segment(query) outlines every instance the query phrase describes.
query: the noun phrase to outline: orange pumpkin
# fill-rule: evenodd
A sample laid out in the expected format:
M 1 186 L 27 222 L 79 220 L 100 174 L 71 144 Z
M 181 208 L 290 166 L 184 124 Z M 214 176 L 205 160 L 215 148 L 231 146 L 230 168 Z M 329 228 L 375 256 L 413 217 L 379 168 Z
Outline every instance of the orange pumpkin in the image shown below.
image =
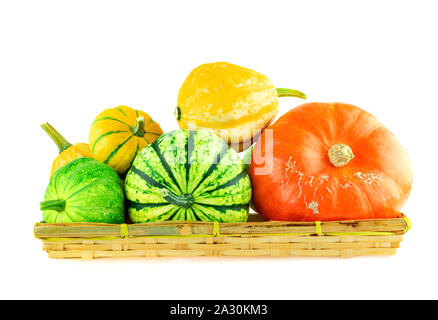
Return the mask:
M 54 159 L 51 170 L 50 176 L 52 176 L 55 171 L 62 166 L 78 158 L 84 157 L 88 157 L 92 158 L 93 156 L 87 143 L 77 143 L 73 145 L 66 140 L 59 132 L 48 123 L 44 121 L 41 126 L 58 147 L 59 151 L 59 155 Z
M 250 174 L 253 190 L 253 202 L 258 212 L 269 220 L 314 221 L 383 218 L 395 218 L 409 195 L 412 182 L 412 171 L 408 155 L 395 136 L 372 115 L 355 106 L 341 103 L 308 103 L 295 108 L 284 115 L 275 123 L 263 132 L 253 151 L 250 167 Z

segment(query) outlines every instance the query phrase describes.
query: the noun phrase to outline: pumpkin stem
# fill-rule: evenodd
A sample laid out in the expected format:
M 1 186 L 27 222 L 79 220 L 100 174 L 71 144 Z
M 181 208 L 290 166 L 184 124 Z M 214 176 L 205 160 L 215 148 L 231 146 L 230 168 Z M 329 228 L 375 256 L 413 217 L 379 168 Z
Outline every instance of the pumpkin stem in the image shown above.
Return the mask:
M 55 200 L 50 200 L 44 201 L 40 203 L 40 210 L 55 210 L 60 212 L 65 210 L 65 200 L 59 199 Z
M 164 199 L 170 203 L 177 206 L 184 208 L 189 208 L 193 205 L 194 201 L 193 195 L 189 194 L 183 194 L 180 196 L 168 191 L 167 189 L 161 189 L 160 192 L 163 198 Z
M 307 98 L 305 94 L 304 93 L 297 90 L 284 88 L 278 88 L 276 89 L 279 97 L 295 97 L 305 99 Z
M 143 137 L 145 133 L 145 119 L 143 116 L 139 116 L 136 120 L 137 121 L 135 126 L 131 127 L 131 132 L 132 130 L 133 134 L 139 137 Z
M 330 160 L 331 163 L 336 167 L 341 167 L 345 165 L 351 160 L 355 157 L 351 149 L 348 145 L 342 144 L 336 144 L 331 147 L 328 152 L 328 156 Z
M 179 106 L 177 106 L 174 111 L 174 115 L 177 121 L 180 121 L 181 117 L 181 110 Z
M 72 146 L 72 144 L 67 141 L 61 134 L 48 123 L 46 122 L 45 122 L 41 124 L 41 126 L 44 130 L 55 143 L 58 147 L 59 151 L 59 153 L 61 153 L 68 148 Z

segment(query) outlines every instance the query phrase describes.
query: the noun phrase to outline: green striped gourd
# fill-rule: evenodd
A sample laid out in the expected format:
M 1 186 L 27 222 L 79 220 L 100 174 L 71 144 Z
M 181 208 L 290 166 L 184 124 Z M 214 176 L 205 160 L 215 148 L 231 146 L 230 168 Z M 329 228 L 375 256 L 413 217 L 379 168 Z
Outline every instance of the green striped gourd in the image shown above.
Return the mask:
M 161 127 L 146 113 L 140 110 L 136 110 L 126 106 L 117 106 L 119 107 L 106 109 L 97 116 L 92 125 L 89 134 L 89 145 L 94 158 L 102 162 L 111 166 L 120 175 L 125 174 L 138 152 L 151 143 L 159 136 L 163 133 Z
M 171 220 L 237 222 L 246 221 L 251 197 L 251 183 L 242 161 L 234 150 L 230 148 L 217 135 L 205 130 L 193 131 L 177 130 L 160 136 L 154 143 L 147 146 L 139 153 L 126 177 L 125 184 L 125 190 L 128 201 L 128 210 L 131 220 L 135 223 Z
M 109 166 L 91 158 L 83 158 L 76 159 L 55 171 L 45 192 L 44 201 L 40 203 L 40 208 L 43 212 L 43 220 L 48 223 L 87 222 L 114 223 L 116 224 L 124 222 L 124 196 L 120 179 L 115 171 Z

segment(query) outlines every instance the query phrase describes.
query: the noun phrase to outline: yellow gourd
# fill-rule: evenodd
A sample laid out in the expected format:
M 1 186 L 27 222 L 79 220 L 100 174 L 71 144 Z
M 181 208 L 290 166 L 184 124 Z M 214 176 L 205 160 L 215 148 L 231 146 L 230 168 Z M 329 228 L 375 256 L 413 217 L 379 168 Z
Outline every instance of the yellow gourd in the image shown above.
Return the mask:
M 75 159 L 85 157 L 93 157 L 88 144 L 84 143 L 77 143 L 73 145 L 66 140 L 61 134 L 48 123 L 46 121 L 40 125 L 44 130 L 55 143 L 59 149 L 59 154 L 53 162 L 50 175 L 51 177 L 55 171 L 62 166 L 67 164 Z
M 147 113 L 124 106 L 120 106 L 105 110 L 96 117 L 91 127 L 89 135 L 89 143 L 93 156 L 98 160 L 111 166 L 119 175 L 123 175 L 130 167 L 136 155 L 147 145 L 155 141 L 163 132 L 159 124 L 151 119 Z
M 253 70 L 225 62 L 204 64 L 194 69 L 189 75 L 180 89 L 175 114 L 179 126 L 183 129 L 203 128 L 212 130 L 238 151 L 246 150 L 258 135 L 274 118 L 278 111 L 278 97 L 289 96 L 306 99 L 305 93 L 290 89 L 276 89 L 266 76 Z

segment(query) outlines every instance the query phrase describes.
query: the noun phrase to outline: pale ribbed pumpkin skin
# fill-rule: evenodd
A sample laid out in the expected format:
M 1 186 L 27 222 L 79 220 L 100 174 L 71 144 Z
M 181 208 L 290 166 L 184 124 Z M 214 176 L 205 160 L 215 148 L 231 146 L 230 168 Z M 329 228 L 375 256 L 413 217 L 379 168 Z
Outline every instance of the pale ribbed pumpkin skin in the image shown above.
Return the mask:
M 276 89 L 268 78 L 259 72 L 225 62 L 204 64 L 194 69 L 189 75 L 181 87 L 178 95 L 177 108 L 175 113 L 179 126 L 183 129 L 194 129 L 205 128 L 213 131 L 230 144 L 238 145 L 246 141 L 250 141 L 254 134 L 258 133 L 269 124 L 278 112 L 278 95 Z M 191 128 L 192 124 L 196 126 Z
M 120 106 L 115 108 L 107 109 L 98 115 L 91 126 L 89 137 L 89 144 L 94 158 L 114 168 L 119 175 L 123 175 L 130 167 L 135 157 L 144 147 L 157 139 L 163 132 L 159 124 L 153 120 L 147 113 L 124 106 Z M 139 117 L 144 117 L 144 133 L 139 136 L 135 134 L 132 129 L 136 124 Z

